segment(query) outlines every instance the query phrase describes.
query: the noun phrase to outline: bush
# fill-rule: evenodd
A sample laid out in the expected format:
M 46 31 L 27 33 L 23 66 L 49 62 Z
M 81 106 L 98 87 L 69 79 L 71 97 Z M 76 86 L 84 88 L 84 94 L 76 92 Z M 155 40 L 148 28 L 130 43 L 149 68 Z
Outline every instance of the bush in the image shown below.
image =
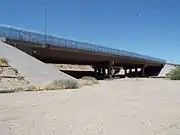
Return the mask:
M 78 82 L 74 80 L 57 80 L 47 85 L 44 89 L 46 90 L 50 90 L 63 89 L 75 89 L 79 88 Z
M 96 78 L 92 77 L 90 77 L 86 76 L 81 79 L 84 80 L 92 81 L 93 84 L 98 84 L 99 82 Z
M 31 85 L 27 87 L 26 86 L 25 91 L 37 91 L 41 89 L 39 89 L 35 86 L 33 85 Z
M 98 84 L 100 82 L 98 80 L 92 77 L 84 77 L 80 79 L 79 80 L 79 85 L 81 86 L 85 85 L 89 85 Z
M 166 77 L 170 78 L 172 80 L 180 80 L 180 67 L 176 67 L 178 68 L 172 69 L 168 74 L 167 72 Z
M 0 58 L 0 65 L 8 65 L 8 61 L 4 58 Z

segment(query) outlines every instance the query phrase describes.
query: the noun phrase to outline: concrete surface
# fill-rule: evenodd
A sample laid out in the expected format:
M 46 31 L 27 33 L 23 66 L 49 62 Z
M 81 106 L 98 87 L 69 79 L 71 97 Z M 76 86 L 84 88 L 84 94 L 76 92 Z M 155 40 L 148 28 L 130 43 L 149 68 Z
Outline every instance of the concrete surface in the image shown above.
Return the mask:
M 161 77 L 165 77 L 167 73 L 169 73 L 171 70 L 176 68 L 177 66 L 176 65 L 167 63 L 166 65 L 165 63 L 165 65 L 162 69 L 158 76 Z M 180 67 L 180 66 L 179 65 L 179 67 Z
M 54 91 L 42 92 L 34 92 L 20 93 L 4 94 L 0 95 L 0 135 L 180 135 L 180 81 L 173 81 L 157 79 L 123 79 L 125 80 L 103 81 L 98 85 L 90 86 L 75 90 Z
M 25 53 L 20 50 L 1 41 L 0 42 L 0 56 L 3 57 L 8 60 L 8 64 L 14 68 L 17 69 L 20 74 L 21 75 L 25 77 L 30 82 L 34 85 L 38 85 L 45 84 L 51 82 L 55 80 L 74 79 L 74 78 L 62 72 L 58 71 L 58 69 L 51 65 L 46 64 Z

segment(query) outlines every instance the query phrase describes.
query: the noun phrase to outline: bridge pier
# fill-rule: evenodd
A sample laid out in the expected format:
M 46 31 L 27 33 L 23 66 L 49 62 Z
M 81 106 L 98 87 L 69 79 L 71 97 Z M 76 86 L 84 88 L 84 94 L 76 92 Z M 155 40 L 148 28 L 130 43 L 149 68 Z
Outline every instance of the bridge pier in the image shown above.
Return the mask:
M 142 67 L 142 77 L 145 77 L 145 69 L 146 68 Z
M 98 78 L 101 79 L 102 72 L 102 68 L 100 66 L 98 69 Z
M 138 68 L 135 68 L 135 77 L 138 77 Z
M 96 67 L 94 67 L 94 73 L 95 77 L 98 77 L 99 72 L 98 74 L 98 68 Z
M 127 69 L 125 68 L 123 68 L 124 70 L 125 77 L 127 77 Z
M 147 66 L 147 64 L 143 65 L 141 69 L 141 74 L 142 72 L 141 76 L 144 77 L 146 76 L 146 74 L 145 70 Z
M 130 68 L 129 71 L 129 77 L 132 77 L 132 68 Z
M 113 68 L 114 60 L 110 60 L 109 62 L 108 69 L 108 78 L 111 79 L 112 79 L 113 72 Z
M 98 73 L 100 76 L 101 72 L 101 68 L 98 68 Z
M 103 79 L 106 78 L 106 68 L 102 68 Z

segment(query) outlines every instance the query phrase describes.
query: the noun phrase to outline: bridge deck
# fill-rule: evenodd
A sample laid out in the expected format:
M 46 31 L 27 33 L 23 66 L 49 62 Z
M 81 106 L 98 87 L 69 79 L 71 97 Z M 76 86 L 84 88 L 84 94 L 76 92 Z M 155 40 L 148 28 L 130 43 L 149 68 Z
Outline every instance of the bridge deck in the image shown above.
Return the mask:
M 29 43 L 34 43 L 40 47 L 36 47 L 36 49 L 41 48 L 41 51 L 37 51 L 40 52 L 44 55 L 44 58 L 46 54 L 50 59 L 50 54 L 55 61 L 55 56 L 58 57 L 58 48 L 61 49 L 61 57 L 58 58 L 60 58 L 65 59 L 62 57 L 62 53 L 66 59 L 72 59 L 71 56 L 74 57 L 75 55 L 79 55 L 81 56 L 77 57 L 82 59 L 83 56 L 88 57 L 92 57 L 93 61 L 96 60 L 102 60 L 102 56 L 101 58 L 100 55 L 103 54 L 104 59 L 105 57 L 109 57 L 117 59 L 116 61 L 121 60 L 121 62 L 125 62 L 127 58 L 129 62 L 135 61 L 138 63 L 144 64 L 145 63 L 150 63 L 163 64 L 167 61 L 157 58 L 143 55 L 135 53 L 117 49 L 109 48 L 92 44 L 79 42 L 61 38 L 50 35 L 45 35 L 41 33 L 13 27 L 9 26 L 3 26 L 5 25 L 0 26 L 0 36 L 8 39 L 20 41 L 25 41 Z M 51 45 L 51 50 L 47 51 L 46 49 L 42 49 L 42 47 L 44 43 Z M 98 54 L 99 57 L 94 57 L 90 54 Z M 71 55 L 68 55 L 67 50 L 71 51 Z M 82 52 L 89 52 L 89 54 L 84 55 Z M 62 48 L 63 48 L 67 49 L 63 51 L 67 52 L 63 54 Z M 54 49 L 55 48 L 57 49 L 52 52 L 52 45 Z M 81 54 L 78 53 L 78 51 L 81 51 Z M 74 54 L 73 56 L 72 54 L 73 52 Z M 107 59 L 106 59 L 104 60 L 109 60 Z
M 114 55 L 109 54 L 105 53 L 90 52 L 90 51 L 78 49 L 64 47 L 60 47 L 49 45 L 48 44 L 48 48 L 45 48 L 43 47 L 39 44 L 32 42 L 27 42 L 20 40 L 18 40 L 6 39 L 6 43 L 10 44 L 13 46 L 15 46 L 21 50 L 35 57 L 44 62 L 48 63 L 52 63 L 71 64 L 90 65 L 101 65 L 105 66 L 110 61 L 114 61 L 114 66 L 129 67 L 127 68 L 134 67 L 142 67 L 142 65 L 146 65 L 146 64 L 150 66 L 159 66 L 163 64 L 156 61 L 148 61 L 144 59 L 141 59 L 129 57 Z

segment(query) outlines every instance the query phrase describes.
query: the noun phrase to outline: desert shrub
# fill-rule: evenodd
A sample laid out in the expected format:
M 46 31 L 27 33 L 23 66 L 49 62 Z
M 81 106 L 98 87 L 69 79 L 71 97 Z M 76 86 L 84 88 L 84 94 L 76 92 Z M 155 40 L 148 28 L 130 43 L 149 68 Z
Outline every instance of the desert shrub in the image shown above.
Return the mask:
M 79 80 L 79 85 L 81 86 L 85 85 L 89 85 L 98 84 L 99 82 L 96 78 L 85 76 L 87 77 L 84 77 L 80 79 Z
M 3 58 L 0 58 L 0 65 L 8 65 L 8 63 L 7 59 Z
M 180 80 L 180 67 L 176 67 L 178 68 L 172 69 L 168 74 L 167 72 L 166 77 L 171 79 L 172 80 Z
M 22 87 L 18 87 L 10 89 L 13 90 L 15 92 L 24 91 L 24 88 Z
M 79 88 L 78 82 L 75 80 L 57 80 L 55 81 L 54 81 L 51 83 L 47 85 L 46 85 L 44 89 L 46 90 L 50 90 L 63 89 L 75 89 Z
M 81 79 L 83 80 L 87 80 L 92 81 L 93 84 L 98 84 L 99 82 L 96 78 L 92 77 L 90 77 L 86 76 Z
M 36 91 L 41 90 L 36 87 L 37 86 L 32 85 L 28 85 L 30 86 L 25 87 L 25 91 Z

